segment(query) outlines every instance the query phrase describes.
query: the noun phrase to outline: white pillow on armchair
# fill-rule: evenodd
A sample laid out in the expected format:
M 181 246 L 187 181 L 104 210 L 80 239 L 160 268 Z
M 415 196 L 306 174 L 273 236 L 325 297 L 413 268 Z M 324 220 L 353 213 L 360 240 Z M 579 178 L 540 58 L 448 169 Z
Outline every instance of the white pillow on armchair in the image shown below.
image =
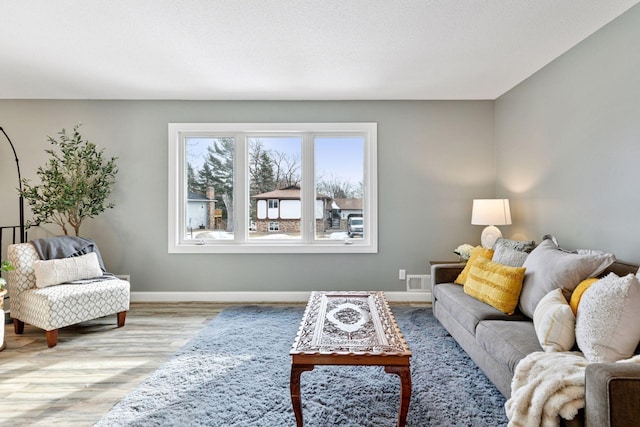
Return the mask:
M 36 286 L 39 288 L 70 282 L 77 280 L 88 279 L 97 277 L 101 277 L 103 273 L 98 261 L 97 254 L 92 252 L 85 255 L 60 259 L 44 260 L 40 260 L 34 261 L 33 266 L 36 278 Z

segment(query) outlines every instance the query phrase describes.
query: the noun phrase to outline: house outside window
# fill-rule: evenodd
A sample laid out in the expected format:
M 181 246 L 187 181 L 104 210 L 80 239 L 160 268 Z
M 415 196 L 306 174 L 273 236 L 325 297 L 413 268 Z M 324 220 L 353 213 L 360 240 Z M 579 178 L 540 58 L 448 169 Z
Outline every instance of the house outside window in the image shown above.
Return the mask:
M 274 253 L 360 253 L 377 252 L 377 125 L 373 123 L 250 124 L 186 123 L 171 123 L 169 130 L 169 253 Z M 194 230 L 193 224 L 204 220 L 193 221 L 193 207 L 189 208 L 190 194 L 207 194 L 208 215 L 215 218 Z M 343 216 L 357 211 L 364 219 L 364 232 L 356 234 L 347 233 Z

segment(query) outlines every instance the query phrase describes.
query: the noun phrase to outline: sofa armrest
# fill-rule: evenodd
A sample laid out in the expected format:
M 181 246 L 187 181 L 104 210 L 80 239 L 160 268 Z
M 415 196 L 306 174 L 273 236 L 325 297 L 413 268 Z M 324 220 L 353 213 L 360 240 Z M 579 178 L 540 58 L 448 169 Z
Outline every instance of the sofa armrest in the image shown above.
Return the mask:
M 445 263 L 441 264 L 435 264 L 431 265 L 431 282 L 432 288 L 439 283 L 452 283 L 457 278 L 460 273 L 464 268 L 466 264 L 464 263 Z
M 586 427 L 616 426 L 614 427 L 636 425 L 640 417 L 640 406 L 639 402 L 640 390 L 640 364 L 634 363 L 595 363 L 587 366 L 585 376 L 585 423 Z

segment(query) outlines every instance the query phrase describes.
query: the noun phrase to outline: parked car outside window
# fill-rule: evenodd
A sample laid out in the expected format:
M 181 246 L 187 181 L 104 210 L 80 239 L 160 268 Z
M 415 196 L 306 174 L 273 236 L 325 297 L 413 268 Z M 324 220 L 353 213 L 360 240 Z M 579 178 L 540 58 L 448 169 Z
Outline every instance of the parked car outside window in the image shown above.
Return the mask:
M 356 235 L 363 236 L 364 228 L 364 224 L 363 217 L 349 217 L 347 227 L 348 237 L 352 237 Z

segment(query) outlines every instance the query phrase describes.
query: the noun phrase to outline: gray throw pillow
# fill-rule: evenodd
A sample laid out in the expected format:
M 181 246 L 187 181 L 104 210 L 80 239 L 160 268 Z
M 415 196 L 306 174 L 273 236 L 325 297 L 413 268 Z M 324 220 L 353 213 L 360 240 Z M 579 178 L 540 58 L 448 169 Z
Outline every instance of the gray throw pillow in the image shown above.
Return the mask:
M 536 307 L 542 298 L 551 291 L 557 288 L 561 288 L 566 299 L 569 300 L 571 293 L 580 282 L 589 277 L 597 276 L 616 260 L 613 254 L 597 251 L 584 251 L 574 253 L 561 250 L 553 241 L 547 239 L 540 243 L 528 256 L 523 265 L 526 269 L 519 305 L 520 310 L 532 319 Z
M 535 241 L 521 241 L 502 238 L 496 239 L 493 249 L 495 250 L 499 248 L 507 248 L 518 251 L 522 252 L 529 253 L 536 247 Z
M 492 259 L 493 262 L 513 267 L 522 267 L 528 255 L 535 247 L 535 241 L 519 241 L 499 238 L 494 245 L 494 253 Z

